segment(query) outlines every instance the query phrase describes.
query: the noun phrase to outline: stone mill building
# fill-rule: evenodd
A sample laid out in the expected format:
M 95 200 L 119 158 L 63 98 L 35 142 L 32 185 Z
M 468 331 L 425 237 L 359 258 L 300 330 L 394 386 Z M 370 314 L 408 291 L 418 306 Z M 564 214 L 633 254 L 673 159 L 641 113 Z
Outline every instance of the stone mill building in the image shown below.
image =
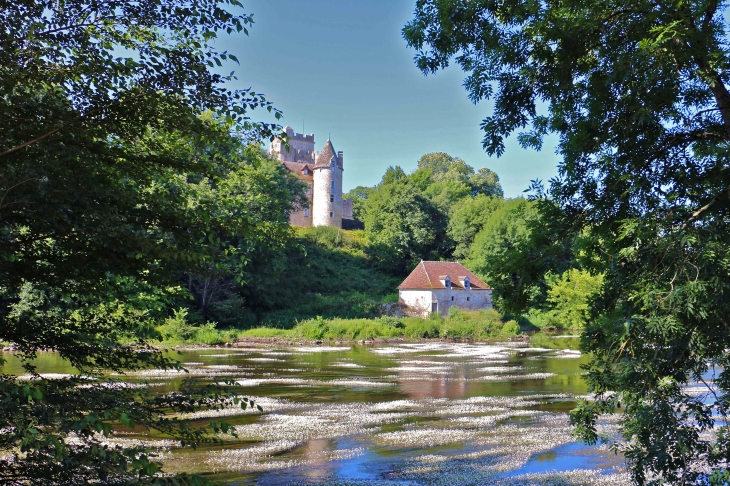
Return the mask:
M 348 229 L 355 227 L 352 212 L 352 200 L 342 198 L 343 162 L 343 151 L 336 152 L 330 138 L 326 141 L 321 151 L 316 153 L 314 135 L 296 133 L 288 126 L 284 129 L 289 139 L 288 149 L 283 140 L 276 138 L 271 142 L 270 150 L 287 169 L 295 174 L 308 185 L 306 192 L 308 200 L 308 206 L 290 214 L 290 224 L 298 226 L 330 226 Z

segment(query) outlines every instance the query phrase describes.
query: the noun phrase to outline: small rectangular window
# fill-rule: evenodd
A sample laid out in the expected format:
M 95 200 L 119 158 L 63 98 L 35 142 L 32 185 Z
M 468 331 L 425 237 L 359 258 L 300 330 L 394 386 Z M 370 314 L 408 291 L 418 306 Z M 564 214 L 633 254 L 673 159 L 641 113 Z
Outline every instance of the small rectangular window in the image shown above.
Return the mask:
M 466 299 L 467 303 L 470 299 L 468 296 Z
M 451 300 L 454 301 L 454 296 L 451 296 Z
M 305 208 L 304 211 L 304 215 L 305 217 L 309 217 L 310 216 L 310 212 L 309 208 Z
M 334 202 L 334 196 L 332 193 L 330 196 L 330 202 Z
M 334 190 L 335 188 L 335 181 L 331 181 L 331 189 Z
M 333 218 L 333 212 L 330 212 L 330 218 Z

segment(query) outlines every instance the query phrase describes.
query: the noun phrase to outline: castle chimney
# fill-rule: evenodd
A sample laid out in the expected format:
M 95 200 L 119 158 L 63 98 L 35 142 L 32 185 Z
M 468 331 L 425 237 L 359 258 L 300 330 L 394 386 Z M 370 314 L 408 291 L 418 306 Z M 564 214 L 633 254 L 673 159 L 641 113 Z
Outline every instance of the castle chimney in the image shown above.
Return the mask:
M 337 153 L 340 165 L 343 165 L 343 151 L 338 151 Z

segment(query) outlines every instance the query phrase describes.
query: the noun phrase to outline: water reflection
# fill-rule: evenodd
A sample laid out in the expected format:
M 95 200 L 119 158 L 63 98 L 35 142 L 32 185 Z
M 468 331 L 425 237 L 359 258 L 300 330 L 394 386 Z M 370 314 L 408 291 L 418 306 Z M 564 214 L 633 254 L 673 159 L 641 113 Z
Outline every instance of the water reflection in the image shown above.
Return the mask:
M 552 471 L 582 470 L 588 484 L 620 484 L 627 481 L 626 475 L 614 470 L 621 460 L 601 449 L 587 448 L 573 441 L 566 413 L 587 390 L 580 376 L 583 357 L 575 351 L 577 339 L 533 340 L 530 347 L 517 348 L 509 344 L 462 344 L 435 342 L 364 347 L 225 348 L 183 351 L 180 357 L 195 378 L 205 381 L 235 380 L 241 392 L 256 399 L 264 408 L 264 414 L 232 408 L 210 414 L 195 414 L 184 417 L 201 422 L 222 414 L 236 428 L 239 438 L 226 437 L 226 446 L 194 450 L 169 450 L 165 456 L 167 470 L 207 473 L 212 479 L 233 484 L 364 483 L 386 481 L 392 484 L 524 484 L 525 477 L 549 478 Z M 148 371 L 127 375 L 123 379 L 159 385 L 160 390 L 172 390 L 181 379 L 175 375 Z M 41 354 L 40 372 L 70 372 L 52 353 Z M 23 373 L 11 359 L 4 371 Z

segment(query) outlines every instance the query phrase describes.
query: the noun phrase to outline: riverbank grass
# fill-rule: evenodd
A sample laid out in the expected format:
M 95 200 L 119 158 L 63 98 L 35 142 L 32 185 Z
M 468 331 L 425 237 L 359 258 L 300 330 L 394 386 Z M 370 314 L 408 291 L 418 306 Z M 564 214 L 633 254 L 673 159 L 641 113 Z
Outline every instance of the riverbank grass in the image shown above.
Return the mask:
M 187 313 L 185 309 L 181 309 L 157 328 L 162 343 L 167 345 L 190 344 L 201 344 L 214 345 L 232 342 L 247 338 L 278 339 L 316 341 L 356 341 L 380 339 L 412 339 L 435 338 L 458 339 L 482 339 L 513 336 L 521 333 L 519 324 L 513 320 L 505 320 L 496 310 L 490 309 L 475 311 L 466 311 L 454 309 L 445 317 L 434 314 L 425 319 L 414 317 L 382 317 L 369 319 L 363 318 L 336 318 L 326 319 L 320 316 L 299 321 L 289 329 L 271 326 L 263 326 L 247 330 L 227 329 L 217 329 L 213 323 L 194 325 L 187 322 Z
M 238 335 L 242 338 L 280 338 L 287 339 L 350 341 L 396 338 L 411 339 L 431 338 L 476 339 L 513 336 L 520 333 L 519 324 L 513 320 L 504 321 L 501 315 L 493 309 L 474 311 L 465 311 L 453 309 L 445 318 L 433 313 L 428 319 L 413 317 L 383 317 L 371 319 L 324 319 L 320 317 L 300 321 L 291 329 L 278 329 L 264 326 L 244 331 Z

